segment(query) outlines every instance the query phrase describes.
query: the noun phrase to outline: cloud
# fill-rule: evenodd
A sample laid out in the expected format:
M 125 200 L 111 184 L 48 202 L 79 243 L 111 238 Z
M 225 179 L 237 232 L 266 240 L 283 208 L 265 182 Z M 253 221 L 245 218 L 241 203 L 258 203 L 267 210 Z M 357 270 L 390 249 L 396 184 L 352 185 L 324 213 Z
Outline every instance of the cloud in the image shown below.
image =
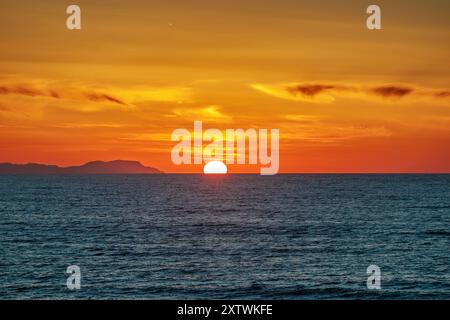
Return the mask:
M 361 85 L 349 83 L 340 84 L 332 83 L 293 83 L 289 84 L 250 84 L 253 89 L 278 98 L 295 101 L 299 101 L 315 103 L 331 103 L 339 98 L 360 99 L 369 100 L 396 101 L 407 98 L 422 98 L 441 99 L 450 98 L 450 91 L 422 88 L 411 85 L 387 84 L 373 85 Z
M 317 102 L 322 102 L 327 103 L 332 102 L 336 99 L 331 95 L 329 93 L 330 89 L 327 89 L 327 92 L 323 92 L 326 90 L 322 90 L 313 95 L 306 95 L 297 89 L 297 85 L 277 85 L 255 84 L 249 85 L 254 89 L 261 92 L 271 96 L 286 100 L 296 101 Z
M 373 94 L 378 95 L 384 97 L 403 97 L 412 93 L 414 90 L 413 88 L 397 86 L 379 86 L 381 87 L 377 87 L 370 89 Z
M 123 105 L 128 105 L 124 101 L 109 94 L 103 92 L 89 91 L 83 88 L 70 87 L 58 87 L 50 88 L 44 85 L 42 89 L 30 84 L 26 85 L 0 85 L 0 95 L 16 95 L 30 97 L 40 97 L 58 99 L 70 99 L 97 102 L 108 102 Z
M 300 85 L 290 86 L 286 87 L 287 91 L 293 95 L 301 94 L 306 96 L 313 97 L 317 95 L 333 89 L 337 89 L 337 87 L 333 85 L 312 84 L 303 84 L 305 85 Z
M 0 95 L 14 94 L 28 96 L 34 97 L 35 96 L 48 96 L 45 93 L 40 91 L 33 88 L 22 86 L 9 86 L 3 85 L 1 86 L 0 87 Z
M 165 86 L 157 87 L 125 87 L 93 88 L 92 86 L 80 83 L 70 83 L 63 81 L 53 81 L 41 79 L 32 79 L 8 77 L 0 79 L 0 97 L 8 95 L 35 98 L 70 100 L 77 101 L 97 103 L 106 103 L 124 106 L 135 106 L 140 103 L 151 102 L 168 102 L 180 104 L 193 102 L 193 93 L 191 88 L 185 87 L 169 87 Z
M 173 110 L 173 114 L 167 115 L 170 117 L 178 117 L 186 119 L 198 120 L 207 121 L 228 122 L 232 120 L 232 119 L 229 115 L 225 114 L 221 111 L 222 107 L 214 105 L 210 105 L 202 108 L 189 108 L 177 109 Z
M 442 92 L 438 92 L 434 95 L 436 95 L 436 97 L 443 98 L 449 98 L 450 96 L 450 91 L 440 91 Z
M 134 103 L 151 101 L 156 102 L 174 102 L 179 104 L 192 102 L 193 91 L 189 88 L 183 87 L 139 87 L 137 88 L 128 89 L 122 90 L 117 90 L 118 94 L 126 100 Z
M 300 101 L 316 103 L 330 103 L 334 101 L 339 94 L 339 92 L 349 91 L 349 89 L 339 85 L 323 83 L 303 83 L 297 84 L 278 84 L 274 85 L 262 84 L 252 84 L 250 85 L 253 89 L 278 98 L 293 101 Z
M 119 99 L 109 95 L 102 93 L 90 92 L 92 93 L 86 93 L 86 97 L 91 101 L 97 102 L 100 101 L 106 101 L 122 105 L 127 105 L 126 103 Z
M 337 144 L 352 140 L 358 140 L 370 138 L 386 138 L 390 137 L 394 134 L 390 129 L 383 126 L 375 125 L 348 125 L 342 124 L 319 120 L 312 123 L 304 123 L 300 122 L 292 123 L 285 123 L 279 125 L 281 136 L 286 142 L 299 140 L 322 143 L 333 144 Z
M 105 123 L 60 123 L 53 126 L 54 127 L 59 128 L 70 129 L 91 128 L 122 128 L 126 126 L 121 124 Z
M 294 114 L 287 114 L 282 117 L 284 120 L 293 121 L 299 123 L 311 123 L 318 120 L 319 118 L 318 116 L 312 115 Z

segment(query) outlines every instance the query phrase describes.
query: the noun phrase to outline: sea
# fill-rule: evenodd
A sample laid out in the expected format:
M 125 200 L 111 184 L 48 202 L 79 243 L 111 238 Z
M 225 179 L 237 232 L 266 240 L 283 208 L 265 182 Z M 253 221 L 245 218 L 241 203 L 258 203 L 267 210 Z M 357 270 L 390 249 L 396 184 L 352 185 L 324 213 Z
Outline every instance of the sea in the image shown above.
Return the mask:
M 163 175 L 48 175 L 38 176 L 0 175 L 0 299 L 273 299 L 277 300 L 344 299 L 450 299 L 450 175 L 279 175 L 275 176 L 241 175 L 212 176 L 167 174 Z M 70 266 L 78 266 L 79 289 L 68 286 L 74 278 Z

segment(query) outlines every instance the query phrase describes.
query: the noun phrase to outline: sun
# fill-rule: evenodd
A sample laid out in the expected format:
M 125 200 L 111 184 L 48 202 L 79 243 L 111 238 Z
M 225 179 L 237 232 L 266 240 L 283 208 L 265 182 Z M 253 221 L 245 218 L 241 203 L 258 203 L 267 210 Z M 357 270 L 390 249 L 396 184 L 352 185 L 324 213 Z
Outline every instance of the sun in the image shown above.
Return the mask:
M 204 174 L 227 174 L 227 167 L 223 162 L 219 161 L 210 161 L 204 166 L 203 170 Z

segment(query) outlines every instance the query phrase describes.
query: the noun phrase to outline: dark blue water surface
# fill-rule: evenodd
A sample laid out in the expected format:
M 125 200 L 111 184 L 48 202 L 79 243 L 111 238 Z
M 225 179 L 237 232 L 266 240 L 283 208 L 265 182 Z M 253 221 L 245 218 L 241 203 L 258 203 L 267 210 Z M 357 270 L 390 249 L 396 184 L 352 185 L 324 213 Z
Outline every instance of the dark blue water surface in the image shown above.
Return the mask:
M 51 298 L 136 299 L 215 298 L 241 299 L 450 299 L 450 175 L 282 175 L 271 177 L 252 175 L 235 175 L 223 177 L 208 177 L 197 175 L 117 175 L 113 176 L 0 176 L 0 299 L 43 299 Z M 71 291 L 66 288 L 66 268 L 70 265 L 80 265 L 82 277 L 80 291 Z M 381 267 L 381 291 L 368 290 L 366 269 L 370 264 Z

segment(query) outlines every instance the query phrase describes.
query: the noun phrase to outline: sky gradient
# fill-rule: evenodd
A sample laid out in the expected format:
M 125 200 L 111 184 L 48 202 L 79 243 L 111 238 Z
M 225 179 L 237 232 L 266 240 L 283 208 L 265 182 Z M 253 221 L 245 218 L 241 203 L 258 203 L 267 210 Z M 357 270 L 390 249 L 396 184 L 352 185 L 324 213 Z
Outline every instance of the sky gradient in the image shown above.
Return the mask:
M 170 141 L 172 130 L 179 128 L 193 129 L 193 120 L 202 120 L 205 128 L 269 128 L 280 129 L 280 172 L 330 173 L 355 172 L 450 172 L 450 2 L 444 0 L 418 1 L 292 1 L 288 0 L 246 1 L 51 1 L 5 1 L 0 4 L 0 162 L 28 163 L 33 162 L 63 165 L 76 165 L 93 160 L 129 159 L 170 172 L 202 172 L 202 166 L 176 166 L 171 163 L 170 152 L 175 143 Z M 382 31 L 371 31 L 366 28 L 366 7 L 374 2 L 382 8 Z M 76 3 L 82 9 L 82 30 L 70 31 L 65 28 L 67 6 Z M 228 172 L 259 172 L 259 166 L 232 166 Z

